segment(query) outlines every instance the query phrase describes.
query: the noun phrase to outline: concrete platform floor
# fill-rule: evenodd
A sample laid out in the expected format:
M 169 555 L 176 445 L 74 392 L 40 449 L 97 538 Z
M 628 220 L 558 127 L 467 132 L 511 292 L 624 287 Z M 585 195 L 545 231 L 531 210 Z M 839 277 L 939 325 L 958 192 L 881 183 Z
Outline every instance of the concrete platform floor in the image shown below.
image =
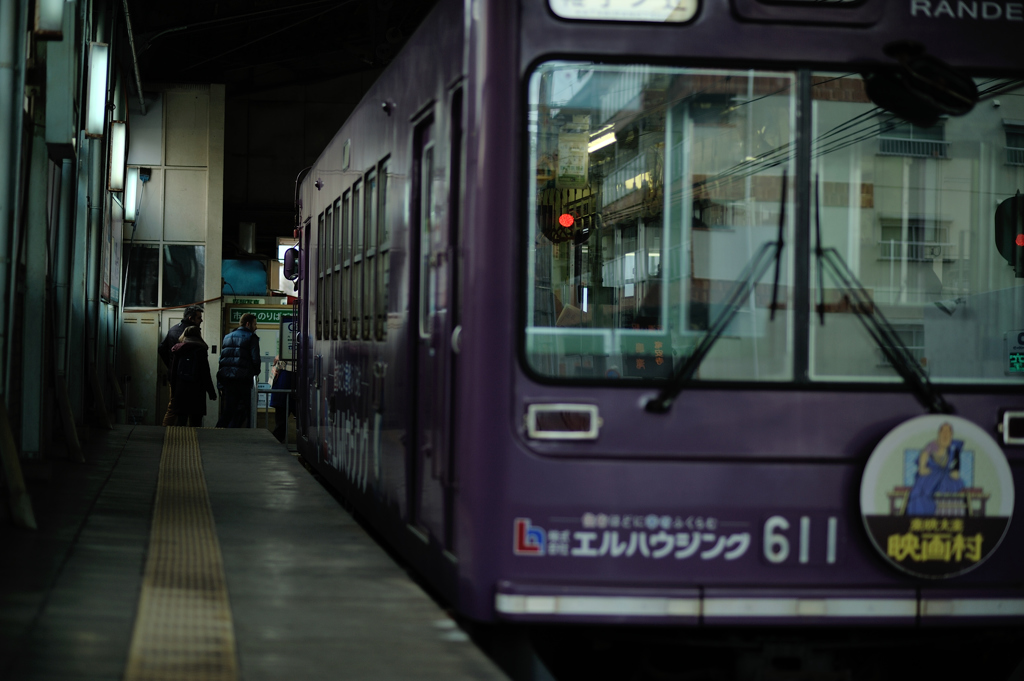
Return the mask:
M 198 430 L 197 435 L 224 566 L 233 619 L 240 678 L 249 681 L 288 679 L 506 679 L 502 672 L 306 470 L 267 430 Z M 6 517 L 0 518 L 0 680 L 120 680 L 123 676 L 137 610 L 165 429 L 159 427 L 118 426 L 112 431 L 92 431 L 85 464 L 57 462 L 46 469 L 43 481 L 36 470 L 29 483 L 39 530 L 14 529 Z

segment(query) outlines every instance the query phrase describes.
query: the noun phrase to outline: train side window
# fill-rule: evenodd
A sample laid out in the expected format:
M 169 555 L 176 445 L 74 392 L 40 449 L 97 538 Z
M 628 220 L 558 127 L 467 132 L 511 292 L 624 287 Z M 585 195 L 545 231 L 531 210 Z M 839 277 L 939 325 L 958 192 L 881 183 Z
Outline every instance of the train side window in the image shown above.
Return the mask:
M 334 243 L 332 226 L 333 220 L 332 206 L 328 205 L 325 210 L 323 227 L 325 247 L 324 254 L 324 297 L 322 302 L 324 323 L 323 333 L 324 339 L 330 339 L 332 335 L 333 324 L 333 297 Z
M 348 295 L 351 307 L 350 326 L 350 339 L 359 339 L 362 314 L 362 262 L 363 240 L 361 213 L 361 182 L 357 181 L 353 186 L 352 193 L 351 231 L 352 235 L 351 258 L 352 262 L 350 280 L 350 290 Z
M 454 267 L 452 287 L 453 298 L 451 302 L 452 312 L 452 327 L 461 324 L 462 283 L 463 279 L 461 249 L 462 216 L 461 211 L 463 136 L 463 91 L 460 87 L 452 93 L 450 110 L 451 114 L 450 175 L 449 194 L 449 222 L 450 228 L 449 243 L 455 246 L 455 262 L 450 264 Z
M 386 337 L 386 324 L 389 298 L 388 294 L 389 278 L 389 234 L 387 217 L 388 159 L 386 158 L 380 162 L 378 169 L 378 207 L 376 240 L 377 244 L 377 255 L 375 296 L 376 300 L 375 304 L 376 326 L 374 335 L 378 341 L 384 341 Z
M 349 292 L 351 288 L 350 277 L 351 272 L 350 221 L 350 211 L 351 207 L 350 192 L 346 191 L 343 195 L 342 201 L 341 218 L 340 263 L 342 270 L 339 278 L 338 289 L 340 304 L 340 337 L 346 340 L 349 336 L 348 330 L 349 326 L 350 308 Z
M 366 175 L 364 185 L 364 198 L 365 202 L 364 217 L 364 249 L 363 294 L 361 334 L 363 339 L 368 340 L 372 337 L 371 327 L 374 301 L 373 290 L 375 281 L 376 247 L 374 236 L 377 214 L 377 181 L 376 170 L 372 169 Z
M 340 261 L 340 197 L 334 201 L 332 214 L 333 218 L 331 226 L 332 243 L 331 268 L 332 277 L 331 288 L 332 305 L 331 309 L 332 327 L 332 339 L 339 339 L 340 295 L 338 282 L 341 280 Z
M 418 266 L 419 272 L 418 282 L 419 294 L 418 329 L 421 338 L 429 338 L 430 326 L 434 303 L 430 263 L 431 255 L 431 240 L 433 228 L 433 191 L 434 157 L 433 120 L 431 116 L 417 126 L 415 133 L 413 168 L 414 176 L 414 210 L 418 221 L 419 262 Z
M 424 149 L 421 167 L 422 195 L 421 212 L 421 264 L 420 268 L 421 280 L 421 304 L 420 327 L 421 337 L 428 338 L 430 333 L 429 322 L 433 315 L 435 299 L 433 288 L 434 281 L 430 264 L 432 256 L 432 238 L 434 213 L 433 204 L 434 144 Z
M 318 242 L 317 261 L 318 276 L 316 310 L 316 338 L 319 340 L 323 338 L 324 294 L 325 254 L 324 214 L 322 211 L 318 217 L 318 231 L 317 238 Z

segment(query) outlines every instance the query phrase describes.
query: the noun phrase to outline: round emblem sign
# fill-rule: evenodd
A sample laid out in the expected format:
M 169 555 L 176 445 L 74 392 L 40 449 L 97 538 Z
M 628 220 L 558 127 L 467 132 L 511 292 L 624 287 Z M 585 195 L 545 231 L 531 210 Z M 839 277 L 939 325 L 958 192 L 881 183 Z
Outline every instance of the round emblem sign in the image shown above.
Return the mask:
M 970 421 L 950 415 L 926 415 L 904 422 L 886 435 L 869 457 L 861 483 L 860 506 L 865 527 L 876 549 L 894 566 L 912 575 L 928 578 L 948 578 L 970 571 L 986 560 L 997 548 L 1008 529 L 1014 506 L 1014 488 L 1010 468 L 1000 447 L 992 437 Z

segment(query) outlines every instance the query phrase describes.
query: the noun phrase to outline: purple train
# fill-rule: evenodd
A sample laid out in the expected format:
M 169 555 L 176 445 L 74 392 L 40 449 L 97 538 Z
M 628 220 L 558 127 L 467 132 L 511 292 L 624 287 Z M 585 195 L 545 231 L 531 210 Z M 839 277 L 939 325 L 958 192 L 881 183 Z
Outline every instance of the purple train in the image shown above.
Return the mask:
M 1024 62 L 1019 55 L 1024 12 L 1019 2 L 694 0 L 441 0 L 304 177 L 297 192 L 301 305 L 298 391 L 300 453 L 464 616 L 482 622 L 662 624 L 694 630 L 889 627 L 887 631 L 948 633 L 968 625 L 1008 630 L 1024 625 L 1024 524 L 1015 515 L 1015 488 L 1024 484 L 1024 198 Z

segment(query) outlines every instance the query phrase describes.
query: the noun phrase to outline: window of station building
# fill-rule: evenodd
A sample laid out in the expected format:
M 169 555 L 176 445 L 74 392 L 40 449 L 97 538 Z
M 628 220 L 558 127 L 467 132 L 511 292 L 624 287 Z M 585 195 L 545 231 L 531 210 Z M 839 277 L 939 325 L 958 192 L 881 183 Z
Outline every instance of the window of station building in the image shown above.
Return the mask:
M 349 338 L 350 314 L 350 299 L 349 295 L 351 288 L 350 280 L 351 270 L 351 224 L 350 220 L 351 200 L 351 191 L 345 191 L 342 196 L 341 219 L 340 264 L 342 268 L 338 283 L 338 292 L 340 303 L 340 338 L 345 339 Z
M 191 304 L 203 300 L 205 287 L 205 245 L 164 245 L 163 252 L 162 307 L 173 307 Z
M 390 240 L 387 205 L 388 173 L 388 159 L 384 159 L 378 166 L 378 208 L 376 241 L 377 245 L 377 260 L 375 294 L 376 298 L 375 311 L 376 320 L 374 336 L 379 342 L 386 339 L 386 326 L 388 310 L 388 303 Z
M 941 122 L 931 127 L 923 127 L 902 120 L 887 114 L 880 122 L 879 141 L 879 154 L 926 158 L 947 158 L 949 144 L 945 139 L 944 126 Z
M 125 279 L 124 304 L 126 308 L 172 307 L 189 305 L 203 300 L 205 291 L 205 246 L 200 244 L 137 244 L 124 244 L 122 251 L 122 275 Z
M 333 241 L 332 252 L 332 280 L 331 289 L 332 305 L 331 309 L 332 325 L 332 338 L 336 339 L 340 338 L 340 296 L 339 283 L 341 279 L 341 232 L 340 228 L 341 212 L 341 198 L 334 200 L 332 215 L 333 219 L 331 227 L 331 232 Z
M 125 298 L 125 307 L 159 307 L 159 292 L 160 248 L 156 245 L 126 245 L 123 250 L 123 261 L 126 267 Z
M 352 191 L 352 207 L 351 222 L 352 244 L 352 262 L 350 280 L 350 290 L 348 296 L 351 302 L 350 312 L 351 310 L 349 334 L 350 339 L 358 339 L 360 335 L 362 316 L 362 280 L 363 238 L 361 203 L 362 182 L 358 181 L 354 184 Z
M 372 318 L 374 307 L 374 300 L 373 291 L 375 282 L 376 248 L 376 237 L 378 205 L 376 169 L 372 169 L 366 175 L 364 185 L 364 193 L 365 207 L 364 211 L 365 249 L 365 254 L 363 290 L 363 313 L 361 327 L 361 336 L 365 341 L 372 338 Z
M 1018 166 L 1024 166 L 1024 120 L 1018 121 L 1004 121 L 1004 125 L 1006 141 L 1006 161 L 1007 165 Z

